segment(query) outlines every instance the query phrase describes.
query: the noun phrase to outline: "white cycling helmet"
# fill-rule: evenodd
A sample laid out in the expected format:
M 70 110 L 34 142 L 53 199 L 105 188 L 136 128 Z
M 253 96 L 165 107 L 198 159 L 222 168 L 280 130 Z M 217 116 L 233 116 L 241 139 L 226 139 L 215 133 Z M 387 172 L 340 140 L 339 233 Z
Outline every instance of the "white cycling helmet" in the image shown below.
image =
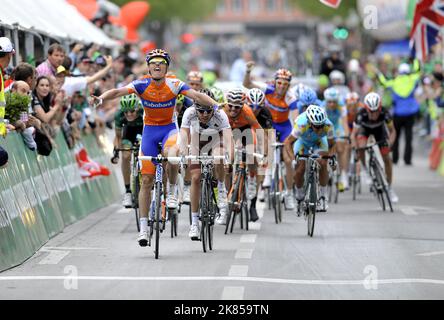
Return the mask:
M 245 95 L 242 89 L 236 88 L 238 89 L 233 89 L 228 92 L 227 95 L 227 100 L 228 104 L 238 106 L 242 106 L 244 102 L 245 96 Z
M 344 73 L 338 70 L 333 70 L 330 74 L 329 76 L 330 80 L 332 83 L 337 80 L 338 82 L 339 80 L 340 84 L 344 84 L 345 82 L 345 77 Z
M 326 113 L 322 107 L 315 105 L 310 105 L 306 110 L 307 117 L 310 123 L 316 126 L 319 126 L 325 124 L 327 117 Z
M 256 107 L 262 105 L 265 99 L 265 95 L 263 91 L 257 88 L 251 88 L 247 93 L 247 99 L 249 104 L 252 105 Z
M 410 68 L 409 64 L 405 63 L 403 63 L 399 65 L 398 69 L 398 73 L 402 75 L 403 74 L 409 74 L 410 72 Z
M 380 95 L 374 92 L 371 92 L 367 94 L 364 99 L 364 105 L 366 109 L 372 112 L 378 111 L 381 107 L 381 100 Z
M 328 87 L 324 92 L 324 97 L 326 101 L 339 101 L 339 91 L 334 87 Z

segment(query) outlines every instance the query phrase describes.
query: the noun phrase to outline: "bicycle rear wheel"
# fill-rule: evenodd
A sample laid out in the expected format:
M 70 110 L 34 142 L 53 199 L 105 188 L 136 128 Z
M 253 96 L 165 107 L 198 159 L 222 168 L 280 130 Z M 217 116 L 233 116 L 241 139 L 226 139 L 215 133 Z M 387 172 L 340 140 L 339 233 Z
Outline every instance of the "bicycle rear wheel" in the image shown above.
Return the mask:
M 158 259 L 159 255 L 159 247 L 161 227 L 160 221 L 161 219 L 161 211 L 162 207 L 161 198 L 161 194 L 162 186 L 160 182 L 157 182 L 156 184 L 155 193 L 156 199 L 155 220 L 155 259 Z

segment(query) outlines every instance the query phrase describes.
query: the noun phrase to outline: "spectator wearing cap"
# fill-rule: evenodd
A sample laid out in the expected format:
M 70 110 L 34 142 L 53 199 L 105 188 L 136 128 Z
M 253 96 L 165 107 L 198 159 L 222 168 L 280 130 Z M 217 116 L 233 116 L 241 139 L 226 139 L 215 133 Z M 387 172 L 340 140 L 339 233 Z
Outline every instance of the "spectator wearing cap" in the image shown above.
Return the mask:
M 57 69 L 62 63 L 66 53 L 64 47 L 59 44 L 55 43 L 48 48 L 48 55 L 47 59 L 38 66 L 37 66 L 36 70 L 38 77 L 43 75 L 48 76 L 56 76 Z
M 8 162 L 8 155 L 7 151 L 0 146 L 0 169 L 2 169 L 6 167 Z
M 13 45 L 10 40 L 6 37 L 0 37 L 0 136 L 6 137 L 7 132 L 6 125 L 4 122 L 6 102 L 5 97 L 4 80 L 3 76 L 4 70 L 10 63 L 12 56 L 15 52 Z
M 92 66 L 93 66 L 93 62 L 90 57 L 89 57 L 85 55 L 78 60 L 76 66 L 73 71 L 72 74 L 72 76 L 86 76 L 91 74 Z

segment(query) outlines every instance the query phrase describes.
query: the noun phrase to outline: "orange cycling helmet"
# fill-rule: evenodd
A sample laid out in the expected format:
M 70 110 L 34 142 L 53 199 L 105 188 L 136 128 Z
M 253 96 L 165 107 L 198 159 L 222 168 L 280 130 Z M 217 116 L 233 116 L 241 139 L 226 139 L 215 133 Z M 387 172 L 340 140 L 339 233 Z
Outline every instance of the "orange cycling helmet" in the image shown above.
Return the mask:
M 346 95 L 346 99 L 345 99 L 347 104 L 353 104 L 358 103 L 359 99 L 359 97 L 358 93 L 354 92 L 351 92 Z
M 292 73 L 287 69 L 281 68 L 282 69 L 278 69 L 275 74 L 275 80 L 280 78 L 281 79 L 288 80 L 286 81 L 291 81 L 292 77 Z

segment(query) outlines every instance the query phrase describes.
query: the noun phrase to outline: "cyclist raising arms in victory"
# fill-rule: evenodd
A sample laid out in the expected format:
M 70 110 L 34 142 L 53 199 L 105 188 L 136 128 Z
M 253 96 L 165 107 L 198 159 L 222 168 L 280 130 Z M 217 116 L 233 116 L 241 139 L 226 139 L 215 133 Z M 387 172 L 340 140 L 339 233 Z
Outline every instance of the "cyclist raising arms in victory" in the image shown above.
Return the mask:
M 111 160 L 112 164 L 117 164 L 119 156 L 117 149 L 126 147 L 130 148 L 137 143 L 137 135 L 142 134 L 143 130 L 143 108 L 141 108 L 141 103 L 139 99 L 135 94 L 132 94 L 127 96 L 123 96 L 120 100 L 120 108 L 115 115 L 115 129 L 114 150 L 114 154 Z M 131 151 L 122 151 L 122 157 L 121 168 L 125 186 L 125 193 L 122 205 L 128 208 L 133 205 L 132 201 L 130 185 L 131 173 L 130 163 L 131 159 Z
M 144 126 L 140 151 L 140 156 L 158 156 L 158 144 L 162 143 L 165 155 L 168 148 L 176 145 L 175 137 L 177 133 L 176 125 L 173 121 L 173 114 L 175 106 L 176 96 L 182 94 L 201 104 L 218 107 L 217 103 L 208 96 L 192 89 L 183 82 L 176 78 L 166 76 L 171 62 L 170 55 L 164 49 L 154 49 L 147 54 L 146 59 L 150 76 L 140 80 L 135 80 L 125 87 L 108 90 L 98 97 L 92 96 L 95 104 L 101 104 L 105 101 L 134 93 L 140 97 L 144 108 Z M 152 187 L 154 182 L 155 166 L 151 161 L 142 161 L 141 171 L 142 175 L 142 186 L 139 194 L 140 216 L 140 234 L 138 239 L 139 245 L 144 246 L 148 244 L 148 214 Z M 177 187 L 176 182 L 178 170 L 178 166 L 168 163 L 169 188 L 167 202 L 167 206 L 172 209 L 177 207 L 176 191 Z
M 243 85 L 249 89 L 258 88 L 265 92 L 265 106 L 269 109 L 272 116 L 273 125 L 280 142 L 283 142 L 290 134 L 292 130 L 292 124 L 295 119 L 290 119 L 290 111 L 297 109 L 297 102 L 296 98 L 289 88 L 292 79 L 292 75 L 290 71 L 286 69 L 278 69 L 275 74 L 274 83 L 270 85 L 263 85 L 252 81 L 250 75 L 251 71 L 254 66 L 254 62 L 251 61 L 247 63 L 247 70 L 245 74 Z M 294 171 L 292 167 L 292 159 L 290 159 L 288 154 L 284 153 L 283 157 L 286 167 L 286 171 L 287 189 L 284 197 L 286 208 L 290 210 L 295 209 L 292 192 Z M 265 181 L 270 181 L 267 174 Z

